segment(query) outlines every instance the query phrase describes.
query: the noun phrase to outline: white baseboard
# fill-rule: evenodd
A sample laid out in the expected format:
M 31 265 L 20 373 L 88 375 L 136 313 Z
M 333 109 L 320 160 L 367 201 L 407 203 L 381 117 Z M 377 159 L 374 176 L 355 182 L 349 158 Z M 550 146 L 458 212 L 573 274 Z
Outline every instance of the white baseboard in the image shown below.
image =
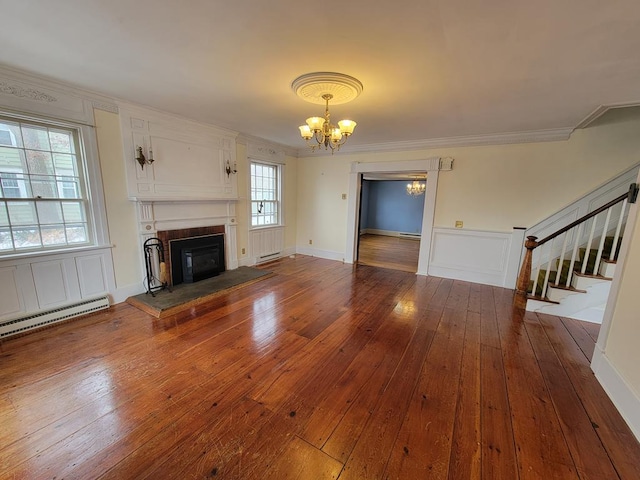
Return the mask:
M 116 304 L 124 302 L 128 297 L 137 295 L 145 292 L 145 287 L 140 283 L 132 284 L 122 287 L 118 288 L 110 294 L 110 299 L 112 304 Z
M 254 266 L 258 264 L 277 259 L 287 257 L 296 253 L 296 247 L 288 247 L 283 249 L 283 250 L 279 255 L 271 257 L 267 260 L 262 260 L 256 257 L 250 257 L 248 256 L 239 260 L 238 263 L 239 266 Z
M 387 236 L 397 237 L 410 238 L 419 240 L 421 237 L 420 233 L 401 232 L 395 231 L 391 231 L 375 229 L 364 229 L 360 234 L 367 234 Z
M 344 262 L 344 252 L 338 252 L 322 250 L 304 247 L 296 247 L 296 253 L 311 256 L 337 261 Z
M 593 356 L 591 367 L 594 372 L 596 377 L 626 422 L 637 439 L 640 441 L 640 396 L 629 385 L 612 364 L 604 352 L 596 345 Z

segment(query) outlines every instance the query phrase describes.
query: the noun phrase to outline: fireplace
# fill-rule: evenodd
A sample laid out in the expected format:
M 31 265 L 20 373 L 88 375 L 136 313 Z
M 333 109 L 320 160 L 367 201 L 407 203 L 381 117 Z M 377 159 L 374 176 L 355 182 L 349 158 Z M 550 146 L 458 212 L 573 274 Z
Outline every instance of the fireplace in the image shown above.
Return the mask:
M 166 266 L 167 278 L 172 285 L 195 282 L 215 276 L 225 271 L 226 267 L 225 260 L 225 244 L 224 225 L 217 226 L 189 228 L 185 229 L 158 231 L 158 238 L 162 241 L 168 262 Z
M 215 276 L 225 271 L 224 250 L 224 234 L 210 235 L 169 241 L 171 262 L 172 266 L 172 284 L 176 285 L 180 283 L 191 283 Z

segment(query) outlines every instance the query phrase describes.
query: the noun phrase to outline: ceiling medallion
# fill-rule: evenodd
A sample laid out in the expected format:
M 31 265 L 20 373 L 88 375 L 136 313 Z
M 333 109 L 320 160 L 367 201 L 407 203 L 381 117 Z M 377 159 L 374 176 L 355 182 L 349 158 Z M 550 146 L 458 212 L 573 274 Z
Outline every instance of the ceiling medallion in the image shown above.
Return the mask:
M 353 77 L 339 73 L 327 72 L 316 72 L 303 75 L 295 79 L 291 85 L 292 90 L 302 99 L 310 103 L 326 105 L 324 117 L 311 117 L 306 120 L 306 125 L 300 126 L 300 133 L 312 150 L 324 146 L 326 150 L 331 149 L 332 154 L 344 144 L 355 128 L 356 122 L 349 120 L 340 120 L 337 126 L 330 123 L 329 100 L 336 104 L 344 104 L 358 97 L 363 89 L 362 83 Z M 310 142 L 313 138 L 316 142 Z

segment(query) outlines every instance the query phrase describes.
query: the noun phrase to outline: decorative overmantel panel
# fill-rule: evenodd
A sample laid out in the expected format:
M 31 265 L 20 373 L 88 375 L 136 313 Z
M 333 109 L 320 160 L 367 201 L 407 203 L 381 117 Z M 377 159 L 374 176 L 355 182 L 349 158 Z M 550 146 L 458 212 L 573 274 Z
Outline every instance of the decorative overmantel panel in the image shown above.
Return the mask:
M 234 173 L 236 162 L 236 133 L 135 106 L 124 104 L 120 104 L 120 113 L 128 194 L 131 200 L 144 201 L 237 200 L 238 196 L 236 173 Z M 149 158 L 152 150 L 154 162 L 141 167 L 135 159 L 137 147 L 141 147 L 145 157 Z

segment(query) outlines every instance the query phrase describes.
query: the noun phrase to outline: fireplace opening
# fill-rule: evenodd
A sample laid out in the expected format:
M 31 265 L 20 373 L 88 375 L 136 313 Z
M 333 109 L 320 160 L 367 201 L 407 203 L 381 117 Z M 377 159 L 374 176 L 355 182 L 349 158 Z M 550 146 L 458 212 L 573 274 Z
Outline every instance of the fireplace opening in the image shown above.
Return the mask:
M 224 234 L 216 234 L 170 241 L 171 267 L 172 284 L 175 285 L 182 283 L 191 283 L 213 277 L 225 271 L 224 238 Z

